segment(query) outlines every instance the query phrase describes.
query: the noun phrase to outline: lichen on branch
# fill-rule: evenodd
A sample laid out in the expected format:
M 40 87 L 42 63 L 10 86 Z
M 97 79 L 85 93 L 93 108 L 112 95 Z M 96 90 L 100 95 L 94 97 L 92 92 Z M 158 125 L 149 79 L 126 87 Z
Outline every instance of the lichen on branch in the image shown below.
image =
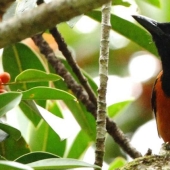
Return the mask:
M 0 26 L 0 48 L 4 47 L 10 44 L 15 43 L 24 39 L 28 37 L 30 37 L 36 34 L 44 31 L 47 29 L 54 27 L 55 25 L 68 20 L 74 17 L 92 10 L 99 7 L 103 4 L 109 1 L 110 0 L 64 0 L 56 1 L 58 0 L 54 0 L 46 4 L 42 4 L 35 8 L 31 10 L 23 12 L 22 15 L 16 16 L 7 21 L 1 23 Z

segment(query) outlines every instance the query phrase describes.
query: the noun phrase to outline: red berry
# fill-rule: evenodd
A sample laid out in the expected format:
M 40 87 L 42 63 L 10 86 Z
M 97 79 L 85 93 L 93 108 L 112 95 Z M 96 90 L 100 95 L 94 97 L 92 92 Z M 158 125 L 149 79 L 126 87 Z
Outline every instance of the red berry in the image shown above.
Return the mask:
M 6 91 L 7 90 L 1 89 L 0 88 L 0 93 L 5 93 Z
M 2 83 L 4 83 L 4 84 L 9 82 L 10 80 L 10 74 L 6 72 L 4 72 L 0 74 L 0 78 Z

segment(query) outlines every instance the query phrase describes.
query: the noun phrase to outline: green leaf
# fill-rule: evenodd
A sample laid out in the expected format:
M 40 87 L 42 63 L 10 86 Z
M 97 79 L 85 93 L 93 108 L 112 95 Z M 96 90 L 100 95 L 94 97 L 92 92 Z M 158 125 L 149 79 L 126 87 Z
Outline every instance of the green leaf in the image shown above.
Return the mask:
M 65 100 L 64 102 L 68 107 L 72 114 L 73 115 L 80 126 L 86 133 L 92 141 L 95 141 L 96 137 L 96 123 L 94 118 L 87 110 L 83 104 L 69 100 Z M 92 79 L 87 73 L 83 71 L 83 73 L 91 87 L 94 92 L 95 94 L 97 90 L 97 86 Z M 67 86 L 64 81 L 59 81 L 61 80 L 54 82 L 55 87 L 66 91 L 70 91 L 69 90 Z M 63 63 L 65 67 L 71 74 L 75 79 L 78 83 L 78 80 L 72 70 L 68 64 L 65 60 L 62 60 Z M 50 68 L 52 73 L 54 70 Z
M 128 106 L 132 101 L 133 100 L 129 100 L 125 101 L 113 104 L 108 107 L 108 115 L 109 117 L 113 117 L 117 115 L 123 108 L 124 110 L 124 107 Z
M 120 157 L 115 158 L 114 160 L 110 165 L 108 170 L 115 170 L 125 165 L 127 162 L 124 158 Z
M 161 7 L 160 0 L 144 0 L 144 1 L 153 6 L 160 8 Z
M 64 156 L 64 154 L 66 147 L 66 140 L 61 141 L 60 137 L 56 134 L 56 133 L 45 121 L 41 120 L 41 121 L 37 127 L 35 128 L 34 126 L 30 125 L 29 132 L 30 132 L 29 139 L 29 145 L 31 149 L 31 151 L 44 151 L 52 153 L 58 155 L 62 157 Z M 42 141 L 44 142 L 39 142 Z
M 15 81 L 19 83 L 30 82 L 37 82 L 52 81 L 56 81 L 60 79 L 62 79 L 59 75 L 48 73 L 46 73 L 46 72 L 34 69 L 28 69 L 24 71 L 19 74 L 15 79 Z
M 153 42 L 151 36 L 147 31 L 131 22 L 128 21 L 120 17 L 113 14 L 111 16 L 111 25 L 113 30 L 119 33 L 127 38 L 131 40 L 151 53 L 157 56 L 158 56 L 158 54 L 155 46 L 154 43 L 150 43 Z M 99 11 L 93 11 L 89 13 L 88 12 L 88 16 L 97 21 L 100 22 L 101 18 L 101 12 Z
M 9 93 L 4 93 L 0 94 L 0 116 L 3 116 L 6 112 L 10 110 L 19 104 L 21 100 L 22 96 L 22 94 L 18 92 L 7 92 Z
M 35 69 L 43 71 L 46 71 L 39 56 L 38 56 L 27 46 L 21 43 L 17 43 L 14 45 L 12 45 L 4 48 L 2 56 L 2 62 L 4 71 L 8 72 L 11 76 L 11 82 L 14 82 L 17 75 L 18 75 L 22 72 L 27 69 Z M 16 83 L 8 86 L 13 91 L 21 90 L 25 90 L 38 86 L 47 86 L 50 84 L 47 82 L 36 82 L 32 83 Z M 46 103 L 46 101 L 40 100 L 36 102 L 43 107 L 45 107 Z M 9 63 L 10 60 L 10 65 Z
M 9 134 L 8 134 L 2 130 L 0 130 L 0 142 L 4 141 L 5 139 L 9 137 Z M 1 161 L 1 157 L 0 155 L 0 159 Z
M 88 168 L 95 168 L 102 169 L 99 166 L 90 164 L 85 162 L 74 159 L 62 158 L 50 158 L 52 159 L 48 159 L 35 162 L 28 164 L 26 164 L 34 168 L 35 170 L 40 169 L 44 170 L 44 169 L 48 170 L 57 169 L 64 169 L 79 168 L 83 167 Z
M 39 111 L 40 115 L 47 123 L 59 136 L 61 140 L 63 140 L 67 138 L 69 135 L 70 137 L 70 132 L 71 131 L 67 130 L 66 125 L 67 127 L 67 122 L 65 121 L 66 120 L 56 116 L 47 110 L 37 105 L 36 105 Z
M 69 158 L 73 158 L 78 159 L 82 156 L 93 141 L 92 141 L 86 133 L 82 130 L 80 130 L 80 131 L 74 140 L 71 146 L 67 156 Z
M 98 86 L 96 84 L 92 78 L 88 73 L 83 70 L 81 70 L 83 74 L 87 80 L 94 93 L 96 94 Z M 60 80 L 55 82 L 54 83 L 57 89 L 58 88 L 66 91 L 70 91 L 69 90 L 65 82 Z M 73 71 L 70 67 L 66 60 L 62 59 L 61 60 L 65 67 L 79 84 L 79 81 L 77 77 L 75 75 Z M 50 67 L 50 71 L 54 73 L 55 73 L 54 69 Z
M 57 116 L 57 117 L 64 118 L 62 112 L 62 110 L 63 108 L 58 107 L 61 106 L 56 103 L 57 102 L 49 101 L 47 106 L 47 110 L 51 112 L 53 114 Z
M 76 98 L 72 95 L 71 94 L 66 92 L 62 90 L 57 89 L 48 87 L 35 87 L 33 88 L 22 92 L 23 95 L 22 100 L 45 100 L 49 99 L 54 100 L 76 100 Z
M 24 165 L 20 163 L 9 161 L 0 161 L 0 169 L 3 170 L 32 170 L 34 169 L 26 165 Z
M 19 43 L 16 44 L 11 46 L 9 46 L 4 48 L 2 58 L 2 62 L 4 70 L 5 71 L 11 74 L 11 82 L 14 82 L 17 75 L 18 75 L 25 70 L 30 69 L 35 69 L 43 71 L 46 71 L 40 59 L 30 48 L 23 44 Z M 21 83 L 9 85 L 10 89 L 14 91 L 17 91 L 18 89 L 22 90 L 26 90 L 36 86 L 48 86 L 48 82 L 36 82 L 32 83 Z M 10 65 L 9 63 L 10 60 Z
M 72 18 L 68 21 L 67 22 L 68 26 L 69 25 L 72 29 L 78 21 L 83 17 L 83 14 Z
M 46 148 L 50 147 L 50 150 L 44 150 L 50 152 L 52 148 L 52 150 L 54 154 L 58 154 L 58 151 L 61 151 L 59 155 L 64 156 L 61 154 L 63 154 L 65 147 L 65 141 L 63 141 L 62 143 L 61 138 L 62 140 L 70 136 L 70 129 L 73 131 L 72 128 L 67 129 L 68 124 L 69 123 L 64 120 L 65 119 L 59 118 L 62 117 L 62 114 L 56 103 L 50 106 L 49 110 L 53 112 L 54 114 L 53 114 L 47 110 L 37 105 L 32 101 L 29 102 L 32 102 L 32 107 L 34 104 L 34 109 L 36 106 L 36 110 L 38 110 L 36 113 L 43 118 L 45 122 L 41 121 L 37 128 L 36 129 L 32 127 L 30 131 L 34 131 L 31 136 L 30 138 L 31 142 L 29 142 L 32 147 L 37 149 L 37 145 L 38 145 L 38 148 L 42 148 L 37 150 L 43 150 Z M 42 142 L 42 146 L 39 142 L 37 144 L 37 141 L 38 140 L 42 138 L 43 143 Z M 53 140 L 54 140 L 54 138 L 57 143 L 57 148 Z M 54 152 L 56 148 L 57 149 L 58 148 L 57 152 Z M 50 136 L 53 139 L 51 140 L 50 141 Z M 44 136 L 44 131 L 46 132 Z M 56 111 L 59 113 L 55 113 Z M 36 141 L 35 138 L 37 138 L 37 140 Z M 61 116 L 59 117 L 57 115 Z M 47 137 L 48 135 L 48 139 Z
M 87 80 L 91 88 L 94 93 L 94 95 L 95 93 L 97 98 L 97 92 L 98 86 L 97 85 L 89 74 L 88 74 L 83 70 L 81 70 L 83 74 Z
M 35 103 L 30 100 L 22 100 L 19 106 L 20 106 L 20 108 L 27 118 L 32 122 L 35 127 L 37 126 L 41 119 L 39 115 L 40 114 L 39 111 L 35 105 Z
M 4 131 L 9 134 L 12 138 L 16 140 L 16 141 L 20 139 L 19 138 L 21 137 L 21 132 L 17 129 L 13 127 L 3 123 L 0 123 L 0 129 Z
M 19 140 L 16 141 L 15 139 L 10 136 L 7 139 L 2 142 L 0 142 L 0 155 L 4 157 L 9 160 L 13 160 L 17 158 L 22 155 L 30 152 L 30 150 L 28 146 L 23 137 L 20 137 Z
M 26 164 L 37 161 L 45 159 L 54 158 L 58 158 L 60 157 L 51 153 L 45 152 L 36 151 L 38 152 L 32 152 L 21 156 L 14 161 L 19 162 L 25 164 Z
M 124 0 L 126 1 L 122 0 L 112 0 L 112 4 L 115 5 L 121 5 L 127 7 L 129 7 L 131 5 L 128 1 Z
M 86 133 L 92 141 L 95 141 L 96 137 L 96 125 L 95 118 L 91 115 L 92 114 L 88 112 L 83 104 L 75 102 L 69 101 L 65 101 L 65 103 L 68 107 L 71 112 L 77 121 L 80 126 Z

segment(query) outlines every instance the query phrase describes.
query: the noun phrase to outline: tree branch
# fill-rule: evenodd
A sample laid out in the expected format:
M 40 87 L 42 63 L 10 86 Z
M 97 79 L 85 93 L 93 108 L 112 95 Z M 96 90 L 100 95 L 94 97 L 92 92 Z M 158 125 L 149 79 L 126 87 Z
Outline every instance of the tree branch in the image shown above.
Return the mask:
M 63 77 L 69 89 L 71 89 L 76 97 L 81 101 L 89 112 L 96 118 L 96 109 L 97 111 L 96 105 L 89 100 L 89 97 L 82 87 L 81 85 L 77 84 L 77 83 L 66 69 L 59 59 L 57 58 L 52 50 L 47 43 L 42 37 L 41 35 L 37 35 L 31 38 L 33 39 L 33 40 L 36 45 L 37 45 L 41 52 L 46 58 L 53 68 L 55 69 L 56 73 Z M 106 127 L 107 131 L 117 143 L 121 146 L 123 150 L 129 154 L 132 158 L 136 158 L 142 156 L 137 150 L 130 145 L 129 141 L 125 136 L 121 130 L 117 127 L 116 123 L 112 121 L 107 117 L 106 120 Z
M 1 22 L 2 18 L 3 15 L 13 2 L 15 2 L 15 0 L 0 0 L 0 20 Z
M 37 33 L 45 31 L 46 29 L 54 27 L 55 25 L 68 20 L 76 16 L 87 12 L 99 7 L 105 3 L 106 3 L 110 0 L 64 0 L 56 1 L 58 0 L 53 0 L 53 1 L 47 4 L 44 3 L 33 9 L 22 13 L 22 15 L 17 16 L 7 21 L 0 24 L 0 48 L 1 48 L 8 45 L 12 43 L 15 43 L 24 39 L 28 37 L 30 37 L 36 34 Z
M 82 73 L 79 67 L 73 57 L 71 53 L 67 47 L 67 45 L 64 40 L 64 39 L 61 35 L 57 29 L 57 28 L 53 27 L 55 28 L 53 28 L 49 30 L 58 45 L 59 50 L 62 52 L 63 56 L 64 56 L 71 67 L 73 71 L 79 80 L 81 84 L 84 88 L 88 94 L 89 95 L 89 99 L 90 99 L 96 107 L 97 103 L 96 97 L 87 81 L 85 77 Z
M 102 24 L 101 33 L 100 48 L 99 67 L 100 84 L 98 90 L 97 110 L 96 129 L 96 133 L 97 131 L 96 137 L 96 141 L 95 160 L 95 164 L 100 166 L 101 167 L 102 167 L 104 154 L 105 150 L 106 127 L 107 108 L 106 103 L 106 94 L 107 88 L 108 74 L 108 70 L 109 50 L 109 43 L 110 27 L 111 29 L 110 22 L 111 2 L 108 3 L 103 5 L 102 8 L 102 17 L 101 26 Z
M 127 163 L 126 165 L 122 167 L 117 169 L 118 170 L 137 170 L 141 169 L 146 170 L 169 170 L 170 166 L 169 164 L 170 160 L 170 155 L 168 154 L 164 155 L 153 155 L 141 157 L 136 159 L 131 162 Z

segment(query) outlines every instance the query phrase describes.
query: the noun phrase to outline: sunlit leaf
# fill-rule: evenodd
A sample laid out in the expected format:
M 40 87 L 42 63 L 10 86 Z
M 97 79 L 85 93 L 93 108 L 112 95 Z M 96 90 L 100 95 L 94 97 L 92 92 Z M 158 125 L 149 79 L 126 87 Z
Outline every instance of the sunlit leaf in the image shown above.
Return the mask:
M 158 54 L 155 46 L 153 42 L 150 34 L 145 30 L 133 23 L 120 17 L 113 14 L 111 16 L 111 25 L 113 30 L 117 32 L 131 40 L 151 53 L 157 56 L 158 56 Z M 88 12 L 88 16 L 99 22 L 100 22 L 101 18 L 101 12 L 99 11 L 93 11 L 89 13 Z
M 52 104 L 48 105 L 48 109 L 52 112 L 47 111 L 47 110 L 36 105 L 35 105 L 39 111 L 39 116 L 41 116 L 44 120 L 43 122 L 41 119 L 41 121 L 37 127 L 36 128 L 31 126 L 30 131 L 32 135 L 30 137 L 29 142 L 30 146 L 33 151 L 41 150 L 62 156 L 64 155 L 64 153 L 66 146 L 66 140 L 62 140 L 70 136 L 70 129 L 72 128 L 67 129 L 66 126 L 69 124 L 63 119 L 59 117 L 62 117 L 62 114 L 56 103 L 50 103 Z M 39 143 L 39 140 L 44 142 Z
M 77 16 L 73 18 L 68 21 L 67 22 L 68 26 L 69 25 L 72 29 L 78 21 L 84 16 L 82 15 L 78 16 Z
M 124 158 L 120 157 L 115 158 L 114 160 L 110 165 L 108 170 L 115 170 L 125 165 L 127 162 Z
M 37 87 L 30 89 L 26 91 L 23 91 L 22 93 L 23 95 L 22 100 L 45 100 L 49 99 L 54 100 L 76 100 L 76 98 L 72 95 L 69 93 L 65 92 L 65 91 L 53 88 L 45 87 Z
M 24 71 L 19 74 L 15 79 L 15 81 L 20 83 L 21 81 L 21 83 L 28 82 L 39 82 L 43 81 L 41 82 L 48 81 L 56 81 L 63 78 L 61 78 L 61 77 L 55 74 L 47 73 L 43 71 L 34 69 L 28 69 Z
M 57 117 L 64 118 L 63 115 L 63 114 L 62 111 L 63 113 L 62 107 L 61 109 L 59 104 L 56 103 L 58 102 L 50 101 L 49 103 L 48 101 L 47 110 L 49 111 L 53 114 L 57 116 Z
M 29 145 L 31 149 L 31 151 L 44 151 L 52 153 L 58 155 L 62 157 L 64 156 L 64 154 L 66 147 L 66 140 L 61 140 L 59 136 L 45 121 L 41 120 L 41 121 L 37 127 L 35 127 L 31 125 L 30 126 L 29 130 L 31 135 L 29 137 Z M 44 142 L 39 142 L 42 141 Z
M 21 100 L 22 96 L 22 94 L 18 92 L 7 92 L 9 93 L 4 93 L 0 94 L 0 116 L 3 116 L 6 112 L 10 110 L 19 104 Z
M 73 158 L 77 159 L 81 157 L 90 145 L 92 142 L 92 141 L 86 133 L 82 130 L 80 130 L 80 131 L 76 137 L 75 138 L 71 146 L 67 156 L 69 158 Z
M 160 0 L 144 0 L 144 1 L 153 6 L 160 8 L 161 7 Z
M 37 161 L 45 159 L 54 158 L 58 158 L 60 157 L 51 153 L 45 152 L 36 151 L 38 152 L 32 152 L 21 156 L 14 161 L 19 162 L 25 164 L 26 164 Z
M 42 169 L 42 170 L 46 169 L 50 170 L 55 169 L 64 169 L 79 168 L 83 167 L 88 168 L 96 168 L 101 169 L 100 167 L 95 165 L 84 162 L 79 160 L 66 158 L 50 158 L 52 159 L 48 159 L 35 162 L 28 164 L 26 164 L 32 167 L 36 170 L 37 169 Z
M 115 5 L 121 5 L 127 7 L 129 7 L 131 5 L 128 1 L 124 0 L 112 0 L 112 4 Z
M 87 134 L 92 141 L 95 141 L 96 137 L 96 127 L 95 118 L 90 114 L 92 113 L 89 113 L 83 105 L 83 104 L 70 101 L 65 101 L 66 104 L 77 121 L 80 126 Z
M 65 119 L 63 119 L 59 117 L 58 117 L 51 113 L 47 110 L 37 105 L 36 105 L 39 111 L 40 115 L 47 123 L 59 136 L 61 140 L 63 140 L 69 137 L 70 135 L 70 130 L 67 130 L 66 125 L 67 127 L 67 121 L 66 123 Z
M 9 161 L 0 161 L 0 169 L 5 170 L 32 170 L 34 169 L 29 166 L 25 165 L 24 165 L 20 163 Z
M 64 102 L 68 107 L 71 112 L 82 129 L 85 131 L 92 141 L 95 141 L 96 137 L 96 125 L 94 117 L 89 113 L 85 107 L 81 102 L 79 103 L 69 100 L 65 100 Z M 91 87 L 94 92 L 95 94 L 97 90 L 97 86 L 89 75 L 83 71 L 84 75 L 88 81 Z M 54 82 L 55 87 L 61 89 L 68 91 L 69 91 L 67 86 L 66 86 L 65 82 L 59 80 L 59 81 Z M 67 62 L 65 61 L 63 61 L 65 68 L 67 68 L 73 77 L 75 77 L 75 81 L 76 79 L 78 81 L 73 72 L 70 68 Z M 52 68 L 51 71 L 52 72 L 53 72 Z
M 117 115 L 121 110 L 132 102 L 132 100 L 128 100 L 126 101 L 115 103 L 113 104 L 108 107 L 108 115 L 109 117 L 113 117 Z

